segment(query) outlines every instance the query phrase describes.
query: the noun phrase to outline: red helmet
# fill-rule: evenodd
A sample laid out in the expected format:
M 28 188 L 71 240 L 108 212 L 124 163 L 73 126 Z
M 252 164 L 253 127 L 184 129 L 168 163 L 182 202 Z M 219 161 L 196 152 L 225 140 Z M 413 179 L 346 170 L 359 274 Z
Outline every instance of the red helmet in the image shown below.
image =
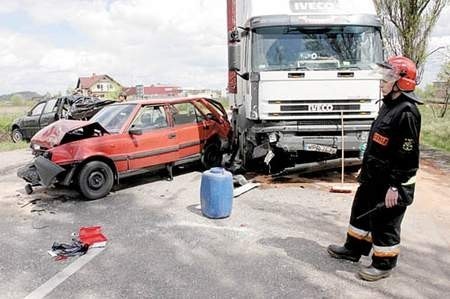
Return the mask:
M 414 62 L 408 58 L 401 56 L 394 56 L 389 58 L 387 63 L 398 77 L 397 83 L 397 87 L 402 91 L 414 91 L 417 83 L 416 81 L 417 75 L 417 70 L 416 66 Z

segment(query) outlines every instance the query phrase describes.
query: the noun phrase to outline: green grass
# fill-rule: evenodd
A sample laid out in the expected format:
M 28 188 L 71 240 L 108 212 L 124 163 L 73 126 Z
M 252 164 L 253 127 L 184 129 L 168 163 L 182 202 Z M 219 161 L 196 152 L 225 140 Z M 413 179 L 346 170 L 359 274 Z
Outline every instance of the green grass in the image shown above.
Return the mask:
M 28 106 L 13 106 L 2 103 L 0 106 L 0 151 L 6 151 L 24 148 L 29 146 L 26 142 L 21 142 L 16 144 L 11 141 L 10 133 L 11 127 L 12 122 L 17 118 L 21 116 L 25 115 L 29 108 Z
M 422 105 L 420 109 L 422 117 L 421 142 L 426 145 L 449 152 L 450 152 L 450 110 L 448 110 L 444 118 L 438 118 L 433 115 L 432 108 L 428 105 Z
M 22 142 L 14 143 L 11 141 L 2 141 L 4 142 L 0 142 L 0 152 L 9 151 L 20 149 L 28 148 L 29 147 L 29 143 L 25 142 Z

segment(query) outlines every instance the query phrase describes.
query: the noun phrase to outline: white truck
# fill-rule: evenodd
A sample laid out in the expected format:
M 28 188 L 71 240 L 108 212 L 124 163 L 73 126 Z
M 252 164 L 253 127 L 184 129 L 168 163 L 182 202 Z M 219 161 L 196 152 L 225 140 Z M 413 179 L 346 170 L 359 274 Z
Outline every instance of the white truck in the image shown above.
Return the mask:
M 379 106 L 377 102 L 380 98 L 380 79 L 370 66 L 383 60 L 381 25 L 372 0 L 227 0 L 229 80 L 228 85 L 228 96 L 233 109 L 234 143 L 236 150 L 245 167 L 253 161 L 265 161 L 272 173 L 284 170 L 301 170 L 306 165 L 309 170 L 313 166 L 323 169 L 339 166 L 343 143 L 346 165 L 360 164 L 359 154 L 367 139 L 371 124 L 376 116 Z M 342 122 L 344 130 L 344 143 L 341 137 Z

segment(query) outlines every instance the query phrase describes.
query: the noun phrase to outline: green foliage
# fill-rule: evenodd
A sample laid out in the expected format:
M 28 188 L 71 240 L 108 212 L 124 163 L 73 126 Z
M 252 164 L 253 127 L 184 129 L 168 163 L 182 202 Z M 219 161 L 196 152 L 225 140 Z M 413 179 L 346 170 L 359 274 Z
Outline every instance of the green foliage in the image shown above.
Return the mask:
M 14 106 L 21 106 L 25 105 L 26 101 L 24 100 L 22 96 L 18 95 L 14 95 L 10 97 L 10 101 L 13 107 Z
M 230 107 L 229 99 L 226 97 L 222 97 L 215 99 L 220 102 L 223 106 L 225 109 L 229 109 Z
M 425 101 L 430 100 L 434 98 L 435 88 L 433 84 L 428 84 L 424 87 L 426 88 L 416 88 L 415 92 L 419 97 L 420 98 Z
M 449 0 L 374 0 L 379 15 L 383 25 L 384 40 L 390 55 L 404 55 L 414 60 L 419 68 L 424 65 L 427 57 L 427 49 L 430 35 L 443 9 Z
M 117 100 L 121 91 L 122 90 L 118 89 L 116 90 L 110 91 L 106 93 L 106 98 L 108 99 Z
M 439 81 L 448 82 L 450 81 L 450 60 L 449 60 L 441 66 L 441 69 L 439 73 L 438 74 L 438 79 Z
M 420 107 L 422 119 L 421 142 L 429 146 L 440 149 L 450 152 L 450 117 L 448 113 L 442 118 L 436 117 L 430 105 L 425 105 Z
M 10 141 L 3 141 L 5 142 L 0 142 L 0 152 L 9 151 L 19 149 L 27 148 L 30 145 L 26 142 L 22 142 L 14 143 Z

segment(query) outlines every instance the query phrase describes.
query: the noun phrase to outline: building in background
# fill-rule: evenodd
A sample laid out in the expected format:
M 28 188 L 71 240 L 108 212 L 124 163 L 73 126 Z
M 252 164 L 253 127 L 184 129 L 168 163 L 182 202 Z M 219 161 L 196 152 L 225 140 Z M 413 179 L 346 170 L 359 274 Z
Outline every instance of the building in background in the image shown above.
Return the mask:
M 80 93 L 85 96 L 93 96 L 101 98 L 116 98 L 123 88 L 121 84 L 116 81 L 108 75 L 97 75 L 94 73 L 89 77 L 79 77 L 76 87 L 76 91 Z
M 221 90 L 206 89 L 196 88 L 183 88 L 182 92 L 182 96 L 188 97 L 191 96 L 196 96 L 209 98 L 218 99 L 225 96 Z
M 144 99 L 159 98 L 176 97 L 181 96 L 182 89 L 180 87 L 171 85 L 161 85 L 153 85 L 147 86 L 141 85 L 137 85 L 134 87 L 125 88 L 124 90 L 127 95 L 127 100 L 136 100 Z

